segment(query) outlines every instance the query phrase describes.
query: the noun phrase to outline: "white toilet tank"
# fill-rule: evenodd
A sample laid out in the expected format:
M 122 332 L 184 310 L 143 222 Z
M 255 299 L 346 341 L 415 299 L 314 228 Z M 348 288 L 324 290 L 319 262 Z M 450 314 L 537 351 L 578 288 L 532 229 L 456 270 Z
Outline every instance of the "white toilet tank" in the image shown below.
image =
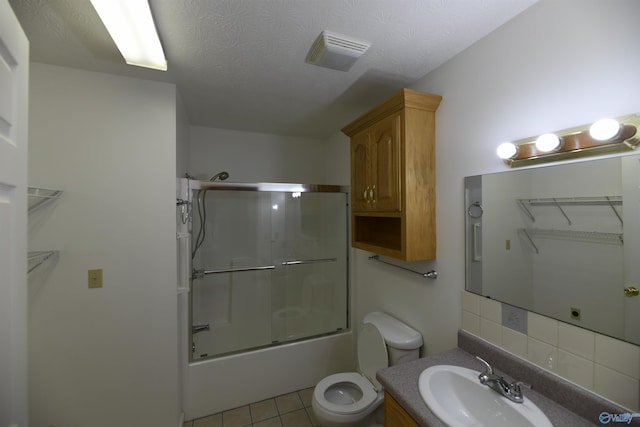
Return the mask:
M 389 366 L 391 366 L 417 359 L 419 358 L 419 350 L 423 343 L 422 335 L 419 332 L 391 316 L 381 312 L 372 312 L 365 316 L 363 322 L 373 324 L 378 330 L 385 341 L 387 348 L 389 362 Z

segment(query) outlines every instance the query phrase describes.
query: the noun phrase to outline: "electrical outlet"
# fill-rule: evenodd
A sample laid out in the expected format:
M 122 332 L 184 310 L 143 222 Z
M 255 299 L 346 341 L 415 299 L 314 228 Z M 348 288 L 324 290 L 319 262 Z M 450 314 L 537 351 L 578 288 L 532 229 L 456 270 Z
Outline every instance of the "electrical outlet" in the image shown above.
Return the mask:
M 88 287 L 91 288 L 101 288 L 103 285 L 103 270 L 101 269 L 92 269 L 88 270 Z
M 506 250 L 510 250 L 511 246 L 511 244 L 510 240 L 506 240 L 505 243 L 505 248 Z

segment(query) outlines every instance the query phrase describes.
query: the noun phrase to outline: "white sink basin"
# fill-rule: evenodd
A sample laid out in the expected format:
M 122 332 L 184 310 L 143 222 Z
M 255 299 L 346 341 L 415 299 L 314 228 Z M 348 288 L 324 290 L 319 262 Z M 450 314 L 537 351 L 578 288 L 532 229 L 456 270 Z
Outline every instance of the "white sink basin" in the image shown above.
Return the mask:
M 525 397 L 524 403 L 516 403 L 509 400 L 488 387 L 480 383 L 478 379 L 479 372 L 463 367 L 447 365 L 437 365 L 424 370 L 419 377 L 419 390 L 423 399 L 431 411 L 443 422 L 451 427 L 481 426 L 502 427 L 527 427 L 552 427 L 551 422 L 535 404 Z

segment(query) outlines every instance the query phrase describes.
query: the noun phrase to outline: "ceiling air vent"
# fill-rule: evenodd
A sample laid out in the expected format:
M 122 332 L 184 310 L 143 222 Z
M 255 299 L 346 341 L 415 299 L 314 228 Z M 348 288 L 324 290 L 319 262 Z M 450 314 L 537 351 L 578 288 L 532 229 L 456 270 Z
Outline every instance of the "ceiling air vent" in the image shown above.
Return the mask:
M 369 43 L 353 39 L 339 34 L 323 31 L 314 42 L 306 58 L 306 62 L 315 65 L 342 71 L 348 71 L 358 58 L 367 51 L 370 46 Z

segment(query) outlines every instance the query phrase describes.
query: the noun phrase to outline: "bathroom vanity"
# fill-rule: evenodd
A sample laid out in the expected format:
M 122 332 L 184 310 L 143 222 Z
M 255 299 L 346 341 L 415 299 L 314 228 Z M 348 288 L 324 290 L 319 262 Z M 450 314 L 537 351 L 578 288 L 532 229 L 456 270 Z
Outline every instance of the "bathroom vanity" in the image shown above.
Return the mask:
M 605 424 L 599 420 L 602 413 L 615 415 L 629 413 L 628 410 L 568 382 L 536 366 L 514 356 L 487 342 L 464 331 L 458 331 L 458 348 L 378 371 L 377 378 L 385 389 L 385 426 L 412 426 L 446 427 L 444 423 L 431 411 L 420 395 L 418 381 L 420 374 L 429 367 L 439 365 L 453 365 L 466 367 L 482 372 L 485 366 L 474 356 L 479 356 L 490 362 L 499 374 L 509 381 L 519 380 L 532 385 L 532 389 L 523 389 L 523 395 L 541 409 L 554 426 L 570 426 L 574 427 L 600 425 Z M 630 425 L 640 425 L 640 417 L 631 418 Z
M 385 391 L 384 406 L 384 414 L 385 412 L 384 425 L 387 426 L 417 427 L 420 426 L 393 397 L 389 392 Z

